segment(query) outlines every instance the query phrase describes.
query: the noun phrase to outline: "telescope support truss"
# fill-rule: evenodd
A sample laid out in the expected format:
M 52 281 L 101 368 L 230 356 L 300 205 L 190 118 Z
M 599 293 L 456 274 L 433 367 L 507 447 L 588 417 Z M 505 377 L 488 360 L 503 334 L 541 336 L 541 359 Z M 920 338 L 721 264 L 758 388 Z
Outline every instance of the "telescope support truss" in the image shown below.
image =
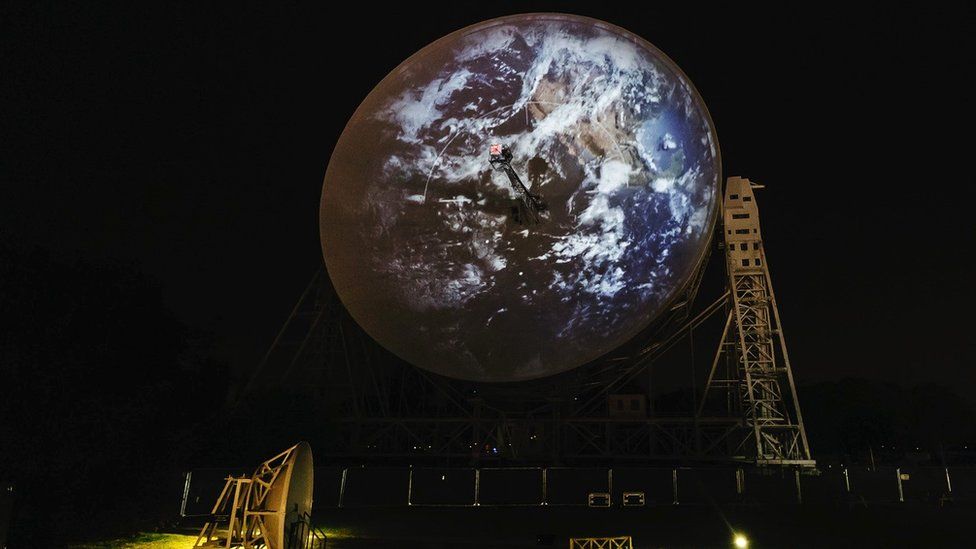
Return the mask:
M 733 177 L 727 180 L 724 203 L 724 236 L 729 286 L 729 310 L 722 337 L 711 368 L 699 408 L 699 416 L 712 392 L 717 393 L 731 406 L 730 412 L 743 418 L 744 427 L 733 449 L 734 454 L 743 455 L 760 465 L 781 465 L 814 466 L 805 431 L 782 327 L 763 246 L 757 207 L 753 189 L 762 188 L 743 178 Z M 724 374 L 718 374 L 723 357 L 726 361 Z
M 695 314 L 692 309 L 706 261 L 668 314 L 666 335 L 626 357 L 611 358 L 564 375 L 557 384 L 536 383 L 507 386 L 502 390 L 438 376 L 395 360 L 360 329 L 342 307 L 323 268 L 314 277 L 238 400 L 247 403 L 250 395 L 274 391 L 303 394 L 317 404 L 329 429 L 318 445 L 335 460 L 354 463 L 395 463 L 410 462 L 487 464 L 510 461 L 567 464 L 645 462 L 652 460 L 680 463 L 692 461 L 745 462 L 771 466 L 812 467 L 816 463 L 811 459 L 764 252 L 752 184 L 747 179 L 729 178 L 724 203 L 724 241 L 728 281 L 726 292 Z M 725 328 L 704 386 L 691 367 L 695 398 L 683 416 L 657 415 L 652 407 L 651 378 L 655 361 L 695 332 L 704 322 L 725 312 Z M 619 400 L 637 404 L 637 413 L 613 413 Z M 238 413 L 248 413 L 248 406 L 239 404 Z

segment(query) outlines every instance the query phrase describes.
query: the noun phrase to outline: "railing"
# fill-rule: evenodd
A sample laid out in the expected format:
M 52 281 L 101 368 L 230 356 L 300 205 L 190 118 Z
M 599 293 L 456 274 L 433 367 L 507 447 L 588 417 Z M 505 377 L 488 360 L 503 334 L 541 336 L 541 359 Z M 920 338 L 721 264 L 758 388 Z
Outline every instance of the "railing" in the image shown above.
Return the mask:
M 569 540 L 569 549 L 633 549 L 632 538 L 629 536 L 620 536 L 622 537 L 602 538 L 573 538 Z
M 315 504 L 317 508 L 353 507 L 408 507 L 569 506 L 587 507 L 589 494 L 610 493 L 611 507 L 637 505 L 643 492 L 646 506 L 725 504 L 839 504 L 853 502 L 858 504 L 976 502 L 976 467 L 872 467 L 862 466 L 835 467 L 823 466 L 819 475 L 787 469 L 721 468 L 657 468 L 623 467 L 605 468 L 538 468 L 502 469 L 493 468 L 321 467 L 316 470 Z M 184 486 L 186 517 L 211 517 L 212 503 L 223 486 L 219 474 L 223 471 L 202 469 L 194 472 L 189 489 Z
M 288 540 L 288 549 L 325 549 L 327 541 L 327 536 L 322 530 L 314 526 L 311 521 L 310 515 L 306 512 L 301 514 L 297 520 L 291 524 Z

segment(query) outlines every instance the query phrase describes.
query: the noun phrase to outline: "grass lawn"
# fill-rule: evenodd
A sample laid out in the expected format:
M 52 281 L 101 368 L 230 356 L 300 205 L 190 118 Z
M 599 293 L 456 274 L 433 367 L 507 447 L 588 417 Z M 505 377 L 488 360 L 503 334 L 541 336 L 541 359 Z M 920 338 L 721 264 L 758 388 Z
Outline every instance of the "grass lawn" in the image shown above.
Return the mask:
M 134 537 L 75 545 L 71 545 L 69 549 L 192 549 L 197 535 L 172 534 L 168 533 L 144 533 Z M 329 529 L 325 532 L 330 539 L 343 539 L 353 537 L 349 529 Z
M 157 533 L 146 533 L 134 537 L 94 543 L 70 546 L 73 549 L 192 549 L 196 536 L 192 535 Z

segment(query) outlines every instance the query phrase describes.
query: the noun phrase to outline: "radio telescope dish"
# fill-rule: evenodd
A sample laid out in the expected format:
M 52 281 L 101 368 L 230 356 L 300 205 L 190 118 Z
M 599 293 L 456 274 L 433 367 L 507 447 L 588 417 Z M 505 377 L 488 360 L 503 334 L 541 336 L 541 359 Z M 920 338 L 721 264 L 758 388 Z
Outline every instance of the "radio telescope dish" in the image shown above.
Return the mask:
M 312 452 L 307 442 L 302 442 L 261 464 L 251 478 L 250 490 L 245 503 L 245 526 L 249 517 L 254 517 L 254 530 L 262 535 L 268 548 L 282 548 L 302 545 L 298 542 L 305 540 L 291 540 L 292 536 L 307 537 L 308 531 L 300 528 L 296 529 L 292 525 L 301 524 L 309 517 L 312 507 L 313 475 Z
M 264 547 L 268 549 L 284 549 L 288 547 L 306 547 L 311 542 L 324 539 L 323 535 L 311 525 L 310 518 L 312 506 L 313 482 L 312 452 L 307 442 L 301 442 L 265 461 L 257 468 L 252 476 L 228 477 L 207 521 L 202 528 L 194 544 L 194 548 L 213 547 Z
M 612 351 L 660 318 L 690 286 L 705 257 L 718 210 L 720 160 L 716 134 L 705 105 L 687 76 L 663 53 L 644 40 L 614 25 L 579 16 L 530 13 L 491 20 L 452 33 L 411 56 L 379 83 L 356 110 L 337 143 L 324 180 L 320 216 L 321 241 L 327 269 L 338 295 L 355 320 L 379 343 L 414 365 L 452 378 L 492 382 L 527 380 L 568 371 Z

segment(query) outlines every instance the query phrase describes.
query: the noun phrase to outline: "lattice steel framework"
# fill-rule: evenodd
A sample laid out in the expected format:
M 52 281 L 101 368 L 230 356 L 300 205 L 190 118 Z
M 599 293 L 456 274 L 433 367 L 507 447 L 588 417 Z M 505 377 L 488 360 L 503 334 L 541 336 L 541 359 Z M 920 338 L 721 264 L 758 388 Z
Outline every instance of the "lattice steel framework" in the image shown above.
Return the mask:
M 266 395 L 276 387 L 283 392 L 299 392 L 319 403 L 327 431 L 314 445 L 333 459 L 357 462 L 384 462 L 487 463 L 507 461 L 565 463 L 659 460 L 722 459 L 727 453 L 727 436 L 743 423 L 736 417 L 692 417 L 691 410 L 683 417 L 610 417 L 607 408 L 608 396 L 618 392 L 635 392 L 634 385 L 653 361 L 677 343 L 687 333 L 723 307 L 727 293 L 689 321 L 686 316 L 694 295 L 690 291 L 672 310 L 670 335 L 626 357 L 618 357 L 548 380 L 500 386 L 479 384 L 443 378 L 398 361 L 358 328 L 339 303 L 324 272 L 317 273 L 238 401 L 242 414 L 256 412 L 254 394 Z
M 760 187 L 743 178 L 733 177 L 728 179 L 725 193 L 724 230 L 731 305 L 720 345 L 713 362 L 700 408 L 704 406 L 710 391 L 724 392 L 732 413 L 743 417 L 745 428 L 736 441 L 732 454 L 742 454 L 762 465 L 778 464 L 808 466 L 814 466 L 805 432 L 785 340 L 763 246 L 757 206 L 753 190 Z M 727 358 L 725 376 L 716 376 L 722 357 Z
M 276 386 L 285 391 L 300 391 L 319 403 L 329 432 L 314 444 L 331 458 L 347 462 L 480 463 L 511 461 L 562 464 L 659 460 L 675 462 L 694 460 L 745 461 L 765 465 L 813 465 L 802 422 L 758 227 L 758 214 L 748 179 L 729 178 L 724 203 L 728 290 L 693 317 L 691 311 L 706 260 L 645 347 L 550 379 L 506 385 L 486 385 L 443 378 L 401 362 L 377 345 L 357 326 L 339 302 L 323 269 L 316 274 L 241 397 L 242 402 L 259 386 L 261 394 Z M 641 393 L 650 402 L 650 387 L 638 383 L 657 359 L 715 314 L 727 312 L 724 332 L 701 398 L 682 418 L 650 415 L 618 416 L 608 413 L 608 398 L 621 393 Z
M 569 549 L 633 549 L 633 544 L 631 536 L 620 536 L 622 537 L 604 538 L 571 538 L 569 541 Z

